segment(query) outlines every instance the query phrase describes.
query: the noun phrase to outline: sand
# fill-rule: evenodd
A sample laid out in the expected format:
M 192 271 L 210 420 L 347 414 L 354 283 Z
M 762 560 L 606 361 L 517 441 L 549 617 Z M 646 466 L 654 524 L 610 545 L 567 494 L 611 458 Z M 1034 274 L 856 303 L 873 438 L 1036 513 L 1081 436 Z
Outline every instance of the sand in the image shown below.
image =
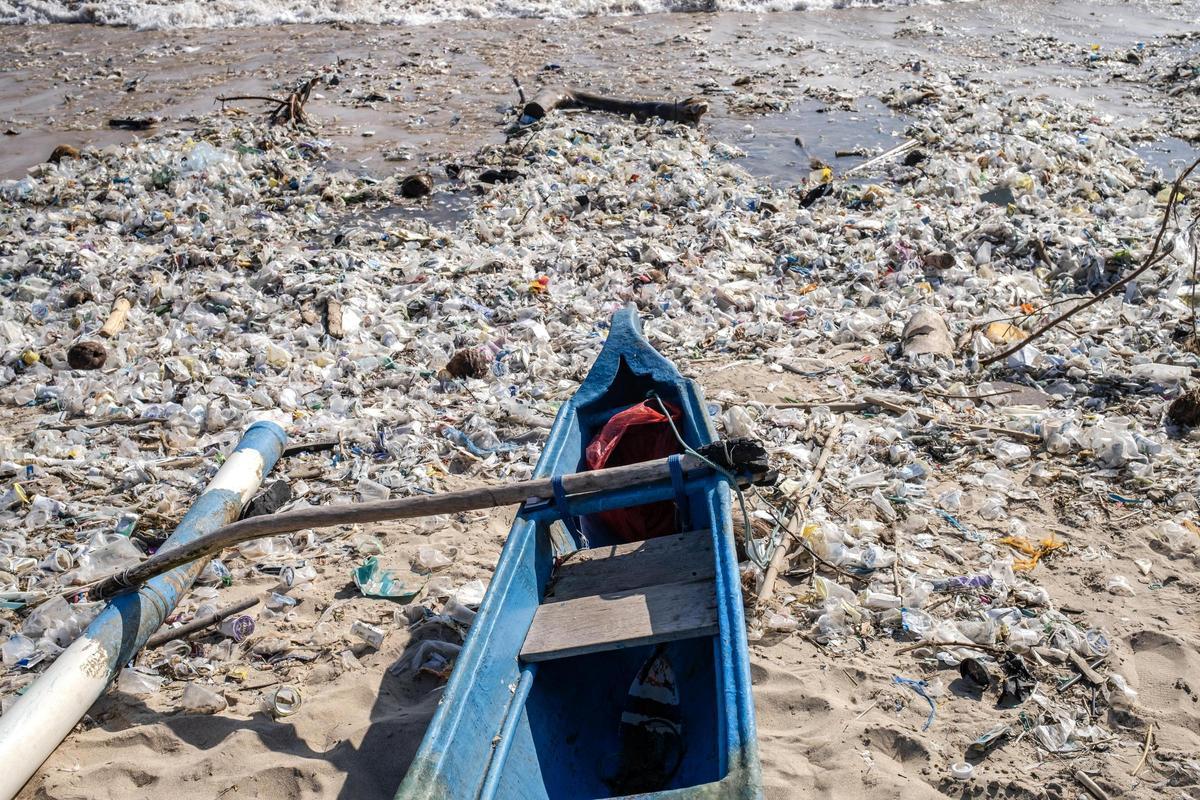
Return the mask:
M 340 58 L 359 79 L 311 104 L 322 133 L 344 148 L 345 167 L 386 174 L 461 156 L 498 137 L 497 124 L 513 98 L 512 75 L 533 87 L 545 71 L 564 82 L 649 96 L 690 94 L 752 74 L 759 108 L 731 108 L 728 94 L 712 94 L 711 131 L 746 148 L 751 169 L 785 183 L 807 170 L 807 157 L 852 144 L 886 145 L 903 126 L 890 111 L 838 107 L 840 93 L 869 80 L 880 92 L 912 75 L 914 61 L 977 70 L 1010 93 L 1041 92 L 1121 113 L 1121 124 L 1135 128 L 1166 112 L 1156 88 L 1136 81 L 1100 81 L 1077 52 L 1090 43 L 1119 48 L 1181 30 L 1196 30 L 1196 5 L 1020 3 L 758 15 L 700 14 L 561 21 L 475 21 L 424 28 L 337 26 L 144 32 L 73 25 L 0 30 L 0 127 L 15 130 L 0 150 L 0 175 L 18 175 L 58 143 L 108 145 L 133 136 L 104 128 L 108 117 L 155 115 L 164 127 L 186 127 L 222 93 L 259 93 Z M 974 737 L 994 724 L 999 712 L 951 683 L 930 730 L 921 731 L 928 708 L 892 683 L 892 675 L 917 675 L 916 662 L 887 638 L 864 638 L 853 650 L 832 652 L 801 636 L 766 633 L 750 645 L 767 798 L 1078 797 L 1069 768 L 1097 771 L 1102 783 L 1131 797 L 1200 797 L 1195 777 L 1149 767 L 1132 779 L 1146 725 L 1155 725 L 1159 753 L 1193 758 L 1200 749 L 1200 586 L 1195 565 L 1150 549 L 1136 529 L 1169 515 L 1161 508 L 1115 508 L 1070 482 L 1062 482 L 1022 512 L 1067 537 L 1076 547 L 1039 568 L 1034 578 L 1058 601 L 1114 635 L 1118 668 L 1140 695 L 1135 711 L 1112 711 L 1111 725 L 1129 731 L 1115 745 L 1071 762 L 1040 762 L 1028 743 L 1008 744 L 983 762 L 969 786 L 948 781 L 948 767 Z M 415 639 L 393 620 L 393 605 L 358 597 L 348 585 L 348 564 L 317 559 L 318 576 L 289 621 L 260 621 L 260 632 L 293 638 L 299 648 L 332 602 L 345 624 L 357 619 L 382 626 L 389 634 L 378 652 L 364 644 L 313 661 L 250 674 L 226 688 L 231 708 L 212 717 L 178 711 L 179 688 L 139 699 L 113 690 L 43 766 L 21 798 L 390 798 L 439 703 L 441 679 L 388 672 Z M 380 540 L 384 563 L 408 564 L 422 543 L 457 549 L 453 564 L 435 574 L 449 586 L 488 576 L 500 550 L 512 511 L 344 532 L 350 539 L 366 532 Z M 822 382 L 723 358 L 685 366 L 710 395 L 779 401 L 828 393 Z M 278 722 L 258 708 L 261 693 L 281 681 L 297 685 L 305 696 L 302 712 Z M 351 482 L 300 458 L 285 468 L 314 484 L 346 488 Z M 812 101 L 831 107 L 831 114 L 762 114 L 768 106 Z M 1137 593 L 1127 598 L 1104 591 L 1105 578 L 1116 570 L 1131 577 Z M 240 582 L 228 599 L 267 591 L 276 580 L 264 576 Z M 382 152 L 397 146 L 412 152 L 411 162 L 384 161 Z M 1056 47 L 1021 47 L 1046 31 L 1057 38 Z M 1151 561 L 1151 578 L 1130 566 L 1135 557 Z M 848 519 L 872 513 L 851 503 L 840 511 Z M 366 86 L 391 99 L 362 100 Z M 425 629 L 416 638 L 454 633 Z M 956 483 L 956 466 L 942 477 Z

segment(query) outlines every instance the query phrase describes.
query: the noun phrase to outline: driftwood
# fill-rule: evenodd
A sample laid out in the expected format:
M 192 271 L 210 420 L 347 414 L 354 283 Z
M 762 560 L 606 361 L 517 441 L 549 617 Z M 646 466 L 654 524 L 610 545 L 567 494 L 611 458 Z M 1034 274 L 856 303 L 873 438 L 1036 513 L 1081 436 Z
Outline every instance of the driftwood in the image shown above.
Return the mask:
M 889 160 L 904 155 L 918 146 L 918 140 L 910 139 L 885 152 L 867 160 L 850 168 L 843 173 L 843 177 L 848 177 L 854 174 L 868 170 Z
M 325 322 L 327 333 L 333 338 L 341 339 L 344 335 L 342 307 L 342 303 L 336 299 L 331 297 L 326 299 L 325 308 Z
M 546 88 L 539 92 L 531 101 L 524 104 L 523 115 L 533 119 L 541 119 L 552 110 L 575 108 L 606 112 L 645 119 L 656 117 L 669 121 L 695 125 L 708 110 L 708 103 L 700 98 L 692 97 L 675 102 L 626 100 L 606 97 L 568 88 Z
M 272 124 L 289 124 L 295 127 L 309 124 L 304 107 L 319 79 L 315 76 L 299 84 L 286 98 L 280 99 L 267 96 L 220 96 L 215 99 L 223 104 L 227 102 L 243 100 L 251 100 L 274 104 L 274 108 L 270 109 L 266 114 L 267 120 Z
M 1073 773 L 1076 779 L 1096 800 L 1110 800 L 1109 795 L 1091 778 L 1081 770 L 1077 770 Z
M 1001 427 L 965 421 L 943 419 L 932 413 L 902 405 L 877 395 L 865 395 L 861 400 L 845 401 L 836 400 L 799 403 L 768 403 L 763 405 L 777 409 L 811 409 L 821 407 L 827 408 L 832 413 L 851 413 L 867 410 L 874 406 L 899 416 L 911 411 L 922 422 L 933 422 L 941 426 L 967 431 L 981 431 L 1006 436 L 1033 444 L 1039 443 L 1042 439 L 1038 434 Z
M 164 629 L 150 637 L 146 644 L 146 648 L 154 648 L 217 624 L 231 616 L 254 606 L 261 602 L 255 597 L 248 599 L 197 618 L 188 623 L 175 628 Z

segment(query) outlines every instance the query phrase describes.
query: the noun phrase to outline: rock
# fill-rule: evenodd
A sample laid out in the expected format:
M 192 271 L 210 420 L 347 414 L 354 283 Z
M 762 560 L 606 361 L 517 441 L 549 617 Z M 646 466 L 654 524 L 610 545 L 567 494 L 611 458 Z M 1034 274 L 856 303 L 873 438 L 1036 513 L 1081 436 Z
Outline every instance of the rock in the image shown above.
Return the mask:
M 403 197 L 410 198 L 419 198 L 429 195 L 433 189 L 433 182 L 430 175 L 422 173 L 418 173 L 405 177 L 401 183 L 400 187 L 400 191 Z
M 522 177 L 522 173 L 513 169 L 504 168 L 502 169 L 489 169 L 479 174 L 478 179 L 480 182 L 489 184 L 504 183 L 510 183 Z
M 914 313 L 905 326 L 902 336 L 903 355 L 910 358 L 922 354 L 931 354 L 949 358 L 953 358 L 953 344 L 946 324 L 939 312 L 929 308 L 921 308 Z
M 1192 427 L 1200 423 L 1200 386 L 1186 392 L 1175 399 L 1168 408 L 1167 414 L 1169 419 L 1176 424 L 1187 427 Z
M 100 369 L 106 361 L 106 350 L 102 344 L 92 341 L 83 341 L 72 346 L 67 353 L 67 363 L 72 369 L 83 370 L 93 370 Z
M 485 377 L 488 373 L 491 360 L 490 354 L 487 350 L 466 348 L 458 351 L 451 357 L 445 370 L 454 378 L 472 378 L 477 379 Z
M 65 158 L 80 158 L 80 151 L 76 148 L 72 146 L 64 144 L 60 144 L 54 148 L 48 159 L 49 163 L 58 163 Z

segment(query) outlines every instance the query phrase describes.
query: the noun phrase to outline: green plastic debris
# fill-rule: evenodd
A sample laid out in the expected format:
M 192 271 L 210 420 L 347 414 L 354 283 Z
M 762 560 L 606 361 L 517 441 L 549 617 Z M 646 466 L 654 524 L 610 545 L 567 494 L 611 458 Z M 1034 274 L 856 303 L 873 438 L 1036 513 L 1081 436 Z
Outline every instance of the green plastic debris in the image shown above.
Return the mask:
M 354 582 L 363 596 L 393 600 L 399 602 L 410 602 L 418 593 L 421 587 L 411 588 L 396 578 L 392 571 L 380 567 L 376 556 L 371 556 L 360 566 L 355 569 L 353 574 Z

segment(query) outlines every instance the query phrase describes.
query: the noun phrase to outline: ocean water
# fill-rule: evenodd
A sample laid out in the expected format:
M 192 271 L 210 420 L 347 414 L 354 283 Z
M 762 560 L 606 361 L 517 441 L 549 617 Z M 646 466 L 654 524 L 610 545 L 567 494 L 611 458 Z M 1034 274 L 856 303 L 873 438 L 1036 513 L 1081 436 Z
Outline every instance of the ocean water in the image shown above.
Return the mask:
M 858 6 L 904 6 L 927 0 L 0 0 L 0 24 L 89 23 L 128 26 L 141 29 L 214 28 L 321 22 L 424 24 L 445 20 L 505 17 L 559 18 L 640 14 L 660 12 L 729 11 L 764 12 Z

